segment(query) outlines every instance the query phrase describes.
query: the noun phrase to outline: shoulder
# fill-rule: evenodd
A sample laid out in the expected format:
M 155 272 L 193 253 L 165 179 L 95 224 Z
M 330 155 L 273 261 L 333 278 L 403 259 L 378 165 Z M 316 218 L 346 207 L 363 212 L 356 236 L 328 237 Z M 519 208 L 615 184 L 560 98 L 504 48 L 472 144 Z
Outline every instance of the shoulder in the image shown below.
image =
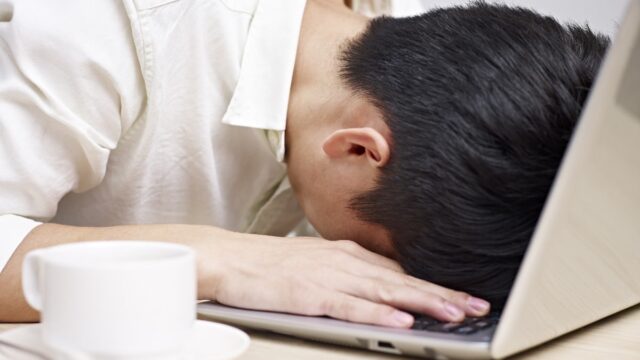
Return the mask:
M 80 55 L 87 57 L 111 52 L 118 47 L 126 47 L 126 39 L 130 37 L 130 24 L 122 3 L 118 1 L 108 0 L 63 0 L 49 1 L 27 0 L 12 0 L 13 15 L 10 23 L 3 35 L 18 43 L 13 44 L 17 51 L 31 52 L 35 56 L 52 56 L 51 60 L 55 60 L 61 57 L 65 59 L 73 59 Z
M 9 0 L 13 12 L 11 21 L 0 27 L 0 46 L 3 42 L 8 54 L 23 78 L 42 92 L 52 104 L 60 104 L 86 121 L 97 122 L 120 119 L 130 124 L 137 116 L 144 96 L 144 88 L 135 47 L 132 37 L 130 22 L 122 2 L 114 0 L 57 0 L 53 1 L 31 0 Z M 100 127 L 104 124 L 94 124 Z

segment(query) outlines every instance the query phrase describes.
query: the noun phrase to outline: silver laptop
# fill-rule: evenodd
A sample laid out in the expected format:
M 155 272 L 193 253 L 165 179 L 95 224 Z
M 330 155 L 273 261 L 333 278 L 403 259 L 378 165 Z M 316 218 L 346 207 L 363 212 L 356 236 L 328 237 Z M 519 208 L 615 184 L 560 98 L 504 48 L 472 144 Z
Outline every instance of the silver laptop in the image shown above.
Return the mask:
M 532 347 L 640 303 L 640 0 L 632 0 L 623 23 L 601 69 L 597 80 L 564 158 L 505 307 L 499 318 L 473 319 L 464 324 L 438 324 L 428 319 L 416 321 L 414 329 L 395 329 L 350 323 L 333 319 L 237 309 L 212 303 L 201 303 L 198 308 L 199 314 L 204 317 L 241 326 L 268 330 L 293 336 L 390 353 L 432 358 L 502 358 Z

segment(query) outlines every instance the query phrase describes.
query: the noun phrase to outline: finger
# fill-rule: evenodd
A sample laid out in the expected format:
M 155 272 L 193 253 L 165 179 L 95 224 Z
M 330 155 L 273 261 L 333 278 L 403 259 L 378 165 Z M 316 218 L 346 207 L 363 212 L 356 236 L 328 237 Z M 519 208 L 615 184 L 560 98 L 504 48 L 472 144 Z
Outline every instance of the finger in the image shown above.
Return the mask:
M 360 259 L 370 263 L 376 265 L 383 267 L 396 272 L 404 273 L 404 271 L 400 265 L 395 261 L 386 257 L 376 253 L 368 250 L 356 243 L 352 241 L 348 240 L 337 240 L 339 241 L 334 241 L 335 245 L 342 249 L 344 251 Z
M 349 267 L 347 271 L 354 275 L 364 278 L 369 278 L 381 284 L 389 283 L 408 288 L 416 289 L 425 294 L 435 294 L 443 298 L 448 302 L 463 310 L 466 315 L 473 316 L 484 316 L 488 314 L 490 310 L 490 304 L 482 299 L 476 298 L 466 293 L 449 289 L 411 276 L 393 271 L 364 262 L 358 262 Z M 450 311 L 453 312 L 453 307 Z
M 413 316 L 405 312 L 396 309 L 390 306 L 382 304 L 378 304 L 364 299 L 342 293 L 335 293 L 322 302 L 322 314 L 335 318 L 352 322 L 392 327 L 401 328 L 408 328 L 412 326 L 414 321 Z
M 410 286 L 401 285 L 364 278 L 360 278 L 348 283 L 347 277 L 342 277 L 343 281 L 339 281 L 336 285 L 339 290 L 351 295 L 359 297 L 376 303 L 388 305 L 397 308 L 428 315 L 442 321 L 453 322 L 458 322 L 463 320 L 465 316 L 463 309 L 435 293 L 423 291 Z
M 470 316 L 484 316 L 488 314 L 490 310 L 490 303 L 482 299 L 474 297 L 465 292 L 453 290 L 421 279 L 406 275 L 409 283 L 417 288 L 434 292 L 447 300 L 463 309 Z M 389 274 L 390 278 L 394 274 Z

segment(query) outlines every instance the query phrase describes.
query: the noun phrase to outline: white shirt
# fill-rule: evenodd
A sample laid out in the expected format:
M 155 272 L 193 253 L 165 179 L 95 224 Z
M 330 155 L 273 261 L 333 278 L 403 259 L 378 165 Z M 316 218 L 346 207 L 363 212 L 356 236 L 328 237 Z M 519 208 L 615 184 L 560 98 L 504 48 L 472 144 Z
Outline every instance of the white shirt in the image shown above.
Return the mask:
M 161 223 L 208 224 L 236 231 L 284 235 L 303 219 L 286 178 L 283 156 L 287 106 L 301 21 L 305 0 L 55 0 L 10 0 L 0 17 L 0 270 L 29 231 L 43 221 L 82 226 Z

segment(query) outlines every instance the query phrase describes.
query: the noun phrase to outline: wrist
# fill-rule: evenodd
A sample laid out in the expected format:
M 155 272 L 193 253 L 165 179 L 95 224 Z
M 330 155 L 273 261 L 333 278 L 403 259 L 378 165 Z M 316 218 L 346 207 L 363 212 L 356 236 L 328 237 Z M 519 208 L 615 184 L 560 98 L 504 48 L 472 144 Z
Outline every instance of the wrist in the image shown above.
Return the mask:
M 220 285 L 233 269 L 234 262 L 237 266 L 237 257 L 251 244 L 255 237 L 260 237 L 260 235 L 238 233 L 209 226 L 199 226 L 193 235 L 189 244 L 196 251 L 196 263 L 197 279 L 198 299 L 207 300 L 216 300 Z

